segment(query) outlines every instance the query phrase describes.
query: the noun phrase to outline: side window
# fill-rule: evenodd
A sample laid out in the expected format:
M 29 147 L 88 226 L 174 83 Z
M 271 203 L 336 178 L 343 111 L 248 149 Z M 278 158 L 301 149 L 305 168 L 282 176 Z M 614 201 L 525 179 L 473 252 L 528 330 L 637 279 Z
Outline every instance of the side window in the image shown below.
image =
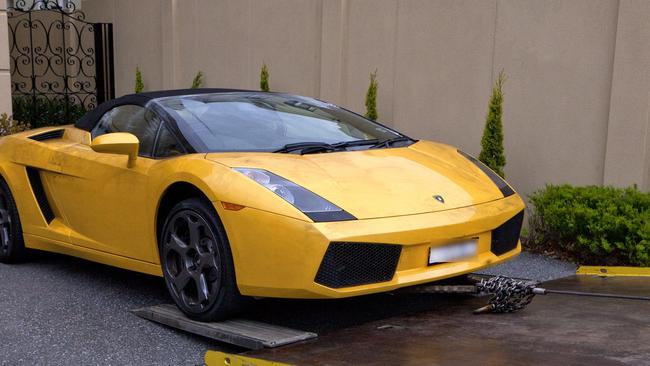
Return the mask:
M 163 124 L 160 129 L 160 130 L 155 151 L 155 157 L 171 157 L 181 155 L 187 153 L 183 147 L 176 137 L 172 134 L 168 128 Z
M 160 124 L 160 119 L 151 111 L 140 106 L 134 105 L 122 105 L 114 108 L 105 113 L 102 117 L 99 122 L 91 132 L 92 139 L 107 133 L 120 132 L 128 132 L 134 134 L 139 140 L 139 155 L 144 156 L 151 156 L 151 153 L 158 128 Z

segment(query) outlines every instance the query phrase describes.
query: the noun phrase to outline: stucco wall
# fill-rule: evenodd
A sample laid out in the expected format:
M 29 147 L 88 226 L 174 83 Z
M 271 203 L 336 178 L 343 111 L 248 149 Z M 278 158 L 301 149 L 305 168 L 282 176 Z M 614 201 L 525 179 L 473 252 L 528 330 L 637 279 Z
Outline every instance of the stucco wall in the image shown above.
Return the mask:
M 639 185 L 649 189 L 650 147 L 647 142 L 650 85 L 650 2 L 641 0 L 219 0 L 83 0 L 82 7 L 89 20 L 114 22 L 117 95 L 132 92 L 135 66 L 142 68 L 147 89 L 188 87 L 196 71 L 203 70 L 207 87 L 258 88 L 259 70 L 263 61 L 269 66 L 271 89 L 319 97 L 362 112 L 369 72 L 379 70 L 379 119 L 414 137 L 444 141 L 477 155 L 492 82 L 502 68 L 507 74 L 504 124 L 507 161 L 506 174 L 516 188 L 526 194 L 548 183 Z

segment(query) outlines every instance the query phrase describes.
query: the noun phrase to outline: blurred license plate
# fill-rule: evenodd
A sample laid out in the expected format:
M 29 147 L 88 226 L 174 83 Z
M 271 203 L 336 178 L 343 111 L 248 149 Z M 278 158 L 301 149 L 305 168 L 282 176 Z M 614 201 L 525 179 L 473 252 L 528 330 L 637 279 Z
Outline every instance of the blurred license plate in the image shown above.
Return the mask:
M 469 240 L 439 247 L 431 247 L 429 253 L 429 258 L 428 263 L 432 264 L 457 261 L 475 256 L 477 251 L 477 244 L 476 240 Z

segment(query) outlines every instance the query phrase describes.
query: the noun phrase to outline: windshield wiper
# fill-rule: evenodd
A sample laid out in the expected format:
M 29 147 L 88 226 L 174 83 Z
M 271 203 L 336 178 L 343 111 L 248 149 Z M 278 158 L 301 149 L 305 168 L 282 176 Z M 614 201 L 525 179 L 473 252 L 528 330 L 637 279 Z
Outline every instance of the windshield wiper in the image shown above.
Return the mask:
M 364 145 L 374 145 L 378 143 L 380 141 L 377 139 L 370 139 L 368 140 L 359 140 L 345 141 L 333 144 L 331 146 L 340 147 L 362 146 Z
M 345 150 L 346 147 L 369 145 L 375 145 L 379 142 L 376 138 L 369 140 L 361 140 L 345 141 L 331 144 L 323 142 L 303 142 L 287 144 L 281 148 L 272 152 L 281 153 L 299 152 L 301 155 L 313 153 Z
M 321 142 L 301 142 L 297 143 L 292 143 L 284 145 L 283 147 L 272 152 L 277 153 L 288 153 L 298 151 L 302 154 L 305 151 L 323 151 L 323 150 L 327 151 L 337 149 L 332 145 L 327 143 Z
M 376 148 L 389 147 L 395 143 L 413 141 L 411 138 L 404 136 L 398 136 L 396 137 L 387 139 L 380 142 L 370 147 L 371 148 Z

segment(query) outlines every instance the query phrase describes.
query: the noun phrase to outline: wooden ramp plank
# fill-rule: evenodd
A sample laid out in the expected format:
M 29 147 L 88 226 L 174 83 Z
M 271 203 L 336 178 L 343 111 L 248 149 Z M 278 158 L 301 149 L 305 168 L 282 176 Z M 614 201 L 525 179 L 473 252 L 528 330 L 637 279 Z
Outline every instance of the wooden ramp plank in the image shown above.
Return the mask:
M 219 341 L 255 350 L 266 348 L 272 348 L 310 339 L 316 338 L 318 334 L 244 319 L 236 319 L 210 323 L 200 322 L 189 319 L 175 306 L 170 304 L 163 304 L 144 308 L 136 309 L 132 311 L 137 316 L 178 329 Z

